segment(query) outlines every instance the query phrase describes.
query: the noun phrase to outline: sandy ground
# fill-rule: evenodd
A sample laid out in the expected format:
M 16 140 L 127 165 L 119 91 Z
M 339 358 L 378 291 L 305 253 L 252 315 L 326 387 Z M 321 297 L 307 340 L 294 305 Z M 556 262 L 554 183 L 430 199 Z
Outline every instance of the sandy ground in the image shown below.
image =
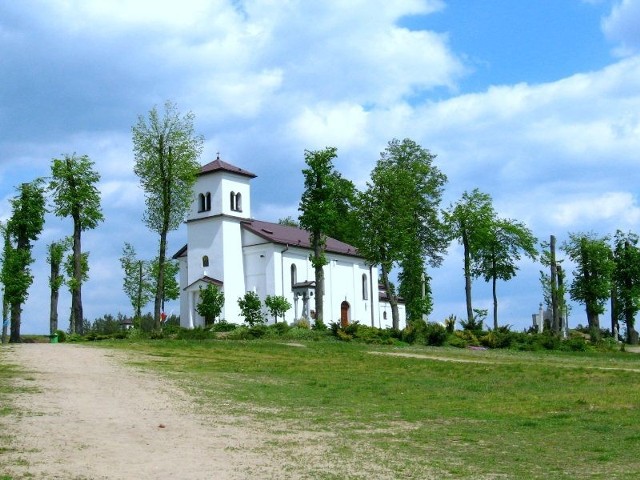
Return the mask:
M 40 392 L 18 395 L 20 415 L 2 417 L 4 432 L 15 436 L 14 453 L 3 454 L 2 461 L 10 460 L 9 471 L 0 473 L 18 478 L 55 479 L 214 479 L 279 478 L 267 459 L 252 451 L 261 441 L 258 434 L 237 420 L 196 413 L 195 405 L 177 388 L 165 380 L 125 365 L 126 353 L 68 344 L 23 344 L 8 347 L 7 355 L 11 361 L 21 365 L 29 371 L 25 385 L 37 387 Z

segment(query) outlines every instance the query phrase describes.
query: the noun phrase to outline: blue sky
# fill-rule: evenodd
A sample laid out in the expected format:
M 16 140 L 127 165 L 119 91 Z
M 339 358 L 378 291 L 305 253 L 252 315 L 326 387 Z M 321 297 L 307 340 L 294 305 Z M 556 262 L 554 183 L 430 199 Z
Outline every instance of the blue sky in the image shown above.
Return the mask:
M 220 153 L 223 159 L 256 173 L 252 208 L 255 218 L 271 221 L 296 213 L 302 187 L 303 150 L 337 146 L 337 168 L 361 188 L 389 139 L 409 137 L 438 155 L 436 164 L 448 177 L 443 208 L 476 187 L 491 195 L 499 215 L 524 221 L 541 240 L 554 233 L 561 244 L 570 232 L 590 231 L 612 235 L 616 229 L 639 231 L 640 71 L 640 0 L 560 0 L 533 2 L 522 0 L 451 1 L 429 0 L 289 1 L 185 0 L 180 3 L 154 0 L 32 1 L 0 2 L 0 220 L 10 215 L 9 201 L 19 183 L 48 174 L 51 159 L 65 153 L 89 154 L 100 173 L 105 223 L 85 236 L 84 247 L 90 251 L 90 278 L 83 290 L 85 313 L 90 320 L 107 313 L 130 312 L 118 260 L 125 240 L 133 244 L 142 257 L 154 257 L 157 241 L 141 222 L 145 202 L 134 171 L 130 130 L 139 115 L 169 99 L 196 115 L 196 130 L 205 136 L 204 164 Z M 24 332 L 43 332 L 47 329 L 48 297 L 45 245 L 70 233 L 70 223 L 48 215 L 46 228 L 36 246 L 35 280 L 23 313 Z M 537 264 L 525 261 L 514 281 L 499 285 L 500 321 L 524 329 L 541 299 Z M 453 243 L 441 268 L 430 271 L 435 303 L 432 321 L 465 314 L 461 248 Z M 491 309 L 490 286 L 479 280 L 474 283 L 474 306 Z M 183 227 L 170 236 L 170 250 L 178 250 L 186 240 Z M 587 322 L 581 306 L 574 305 L 570 325 Z M 62 295 L 60 317 L 68 318 L 68 295 Z

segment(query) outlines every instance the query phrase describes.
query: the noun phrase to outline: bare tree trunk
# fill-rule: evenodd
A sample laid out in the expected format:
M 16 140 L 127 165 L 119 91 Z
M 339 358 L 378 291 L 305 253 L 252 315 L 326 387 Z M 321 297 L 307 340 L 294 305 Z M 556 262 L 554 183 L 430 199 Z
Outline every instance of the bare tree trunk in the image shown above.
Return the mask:
M 162 300 L 164 288 L 164 270 L 166 254 L 166 240 L 168 228 L 161 231 L 160 242 L 160 246 L 158 262 L 158 276 L 156 286 L 156 292 L 154 306 L 154 330 L 161 330 L 161 318 Z
M 551 329 L 554 334 L 559 334 L 559 318 L 558 297 L 557 274 L 556 251 L 556 239 L 554 235 L 550 235 L 550 270 L 551 292 L 552 316 Z
M 321 262 L 317 261 L 324 253 L 319 241 L 314 239 L 314 255 L 316 259 L 314 268 L 315 272 L 315 302 L 316 320 L 319 322 L 324 322 L 324 308 L 323 303 L 325 286 L 324 267 Z
M 51 286 L 50 307 L 50 334 L 53 335 L 58 328 L 58 310 L 59 290 L 57 286 L 56 287 L 59 276 L 59 269 L 60 265 L 58 264 L 52 259 L 51 264 L 51 271 L 50 282 Z
M 141 318 L 142 299 L 143 287 L 143 274 L 144 276 L 143 269 L 144 265 L 141 259 L 138 263 L 138 277 L 136 299 L 135 310 L 134 314 L 135 318 Z
M 73 218 L 74 222 L 73 243 L 73 273 L 74 279 L 72 291 L 72 297 L 71 314 L 73 327 L 71 332 L 83 335 L 83 311 L 81 290 L 83 278 L 83 268 L 81 242 L 81 229 L 79 213 L 74 213 Z
M 11 317 L 10 336 L 9 343 L 21 343 L 20 326 L 21 328 L 21 315 L 22 309 L 20 303 L 11 303 Z
M 6 300 L 3 294 L 2 303 L 2 340 L 2 344 L 6 344 L 8 341 L 8 336 L 9 314 L 9 305 Z
M 493 304 L 493 315 L 494 331 L 497 331 L 498 327 L 498 311 L 497 288 L 497 278 L 493 275 L 492 282 Z
M 462 235 L 464 254 L 464 264 L 465 286 L 465 293 L 467 313 L 467 320 L 470 324 L 473 320 L 472 296 L 471 292 L 472 286 L 471 269 L 470 246 L 466 230 L 463 228 Z
M 384 265 L 381 266 L 382 274 L 382 280 L 392 312 L 392 328 L 399 331 L 399 316 L 397 296 L 389 280 L 389 273 L 387 269 Z

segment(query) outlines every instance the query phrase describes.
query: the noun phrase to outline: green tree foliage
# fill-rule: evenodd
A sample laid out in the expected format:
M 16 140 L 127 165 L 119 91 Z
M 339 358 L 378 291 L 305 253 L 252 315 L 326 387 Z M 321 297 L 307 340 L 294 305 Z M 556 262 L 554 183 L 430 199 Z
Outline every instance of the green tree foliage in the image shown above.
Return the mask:
M 287 216 L 287 217 L 279 219 L 278 224 L 286 226 L 294 227 L 299 228 L 299 222 L 291 216 Z
M 635 331 L 635 317 L 640 309 L 640 248 L 638 247 L 639 239 L 638 235 L 632 232 L 624 233 L 618 230 L 614 236 L 613 247 L 613 259 L 615 267 L 612 275 L 613 285 L 613 318 L 616 324 L 621 320 L 626 324 L 627 343 L 635 343 L 637 338 Z
M 142 315 L 142 309 L 154 296 L 152 278 L 149 267 L 148 262 L 137 258 L 135 248 L 130 244 L 125 241 L 120 262 L 124 274 L 123 281 L 123 290 L 129 299 L 133 309 L 135 319 L 140 319 Z
M 162 117 L 154 106 L 147 118 L 139 115 L 138 122 L 132 128 L 133 146 L 135 158 L 134 172 L 140 179 L 141 185 L 145 193 L 146 210 L 144 216 L 146 225 L 160 236 L 154 310 L 155 329 L 160 329 L 160 316 L 163 303 L 167 240 L 168 231 L 177 229 L 184 219 L 192 200 L 194 186 L 200 167 L 198 161 L 203 145 L 203 137 L 194 134 L 194 115 L 190 112 L 181 117 L 174 102 L 166 101 Z
M 54 334 L 58 329 L 58 304 L 60 287 L 64 284 L 65 278 L 61 271 L 61 266 L 64 256 L 70 245 L 69 238 L 55 242 L 51 242 L 47 247 L 47 262 L 50 266 L 50 275 L 49 279 L 50 293 L 50 334 Z
M 42 179 L 37 179 L 31 182 L 20 185 L 17 195 L 11 199 L 12 214 L 6 226 L 9 241 L 5 242 L 4 255 L 1 274 L 1 281 L 5 289 L 5 298 L 10 306 L 11 314 L 10 342 L 15 343 L 20 342 L 20 331 L 22 306 L 28 295 L 28 290 L 33 280 L 29 266 L 34 260 L 31 255 L 33 242 L 38 238 L 43 228 L 46 209 L 43 183 Z
M 245 320 L 244 321 L 252 327 L 257 324 L 262 324 L 264 321 L 261 309 L 262 305 L 260 299 L 256 293 L 252 291 L 245 293 L 244 297 L 237 298 L 241 313 Z
M 71 328 L 76 333 L 83 334 L 82 284 L 85 278 L 86 272 L 82 264 L 83 255 L 81 241 L 81 235 L 83 231 L 94 229 L 104 219 L 102 214 L 100 193 L 97 186 L 101 176 L 93 168 L 94 164 L 87 155 L 79 156 L 73 155 L 66 155 L 61 159 L 53 159 L 51 167 L 51 178 L 49 186 L 51 191 L 55 215 L 62 218 L 70 217 L 73 223 L 72 246 L 73 268 L 71 278 Z
M 269 312 L 274 318 L 276 324 L 279 316 L 284 318 L 284 314 L 293 306 L 291 304 L 285 297 L 276 295 L 272 296 L 268 294 L 264 302 Z
M 537 240 L 529 229 L 522 223 L 515 220 L 495 218 L 489 227 L 485 243 L 480 246 L 471 271 L 475 277 L 483 277 L 486 282 L 492 281 L 493 305 L 493 320 L 494 330 L 498 330 L 498 315 L 497 280 L 508 281 L 514 277 L 518 269 L 517 263 L 523 253 L 532 260 L 537 257 L 536 244 Z
M 304 178 L 304 191 L 299 205 L 300 217 L 300 226 L 309 232 L 312 248 L 310 257 L 315 273 L 315 304 L 316 318 L 323 322 L 324 276 L 323 267 L 328 263 L 325 255 L 326 247 L 326 240 L 332 233 L 340 236 L 349 229 L 340 227 L 345 215 L 345 210 L 353 197 L 355 190 L 352 183 L 342 178 L 340 174 L 334 168 L 333 161 L 336 157 L 338 151 L 333 147 L 328 147 L 323 150 L 315 151 L 305 151 L 305 162 L 308 167 L 302 171 Z
M 203 317 L 206 325 L 213 325 L 216 319 L 220 316 L 224 303 L 224 293 L 220 291 L 216 285 L 212 284 L 208 284 L 205 288 L 200 287 L 200 301 L 196 306 L 197 313 Z
M 455 205 L 451 205 L 445 213 L 445 220 L 450 230 L 451 237 L 457 239 L 463 247 L 464 259 L 465 294 L 467 313 L 467 322 L 473 322 L 474 314 L 472 303 L 472 288 L 473 262 L 477 261 L 482 247 L 488 244 L 491 238 L 491 228 L 496 216 L 490 195 L 481 192 L 476 188 L 470 193 L 465 191 L 460 199 Z
M 599 315 L 603 313 L 606 300 L 610 297 L 612 276 L 615 266 L 610 248 L 608 244 L 609 237 L 599 237 L 592 233 L 569 233 L 569 239 L 560 247 L 574 263 L 576 267 L 573 273 L 574 278 L 569 290 L 572 299 L 585 305 L 589 327 L 592 333 L 597 335 L 600 329 Z
M 425 258 L 430 266 L 439 266 L 447 246 L 447 234 L 440 218 L 440 201 L 447 178 L 433 163 L 436 156 L 410 139 L 399 140 L 393 139 L 387 145 L 371 174 L 371 180 L 359 200 L 359 214 L 362 234 L 357 245 L 361 254 L 371 263 L 379 265 L 381 270 L 381 279 L 387 293 L 392 309 L 392 320 L 394 328 L 399 328 L 398 301 L 397 292 L 389 277 L 393 267 L 400 266 L 401 293 L 405 298 L 409 320 L 415 320 L 430 312 L 432 307 L 428 275 L 425 270 Z

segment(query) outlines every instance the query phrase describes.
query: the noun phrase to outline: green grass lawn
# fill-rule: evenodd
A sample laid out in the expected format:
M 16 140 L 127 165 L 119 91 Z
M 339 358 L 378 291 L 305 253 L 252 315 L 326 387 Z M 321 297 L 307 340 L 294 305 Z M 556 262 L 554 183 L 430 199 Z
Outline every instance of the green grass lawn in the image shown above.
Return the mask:
M 178 381 L 199 403 L 199 407 L 221 419 L 238 420 L 264 433 L 268 441 L 259 447 L 271 458 L 278 458 L 285 478 L 332 479 L 437 478 L 494 479 L 636 479 L 640 470 L 640 355 L 629 353 L 583 353 L 480 351 L 447 348 L 372 346 L 331 341 L 303 342 L 303 346 L 292 346 L 273 341 L 157 341 L 99 343 L 104 346 L 128 350 L 134 366 L 157 371 Z M 0 380 L 5 384 L 17 371 L 7 368 L 7 356 L 0 355 Z M 10 404 L 12 388 L 0 388 L 0 402 Z M 399 353 L 418 357 L 386 355 Z
M 501 351 L 476 351 L 440 348 L 398 348 L 335 342 L 307 342 L 303 348 L 270 341 L 235 342 L 215 341 L 201 342 L 159 341 L 119 345 L 136 353 L 137 365 L 154 368 L 181 379 L 207 410 L 249 418 L 276 435 L 271 447 L 286 457 L 292 466 L 303 462 L 299 474 L 311 478 L 515 478 L 520 479 L 579 478 L 637 478 L 640 467 L 640 356 L 635 354 L 569 353 L 520 353 Z M 415 354 L 426 358 L 375 355 L 371 352 Z M 318 455 L 313 461 L 304 458 L 316 442 Z

